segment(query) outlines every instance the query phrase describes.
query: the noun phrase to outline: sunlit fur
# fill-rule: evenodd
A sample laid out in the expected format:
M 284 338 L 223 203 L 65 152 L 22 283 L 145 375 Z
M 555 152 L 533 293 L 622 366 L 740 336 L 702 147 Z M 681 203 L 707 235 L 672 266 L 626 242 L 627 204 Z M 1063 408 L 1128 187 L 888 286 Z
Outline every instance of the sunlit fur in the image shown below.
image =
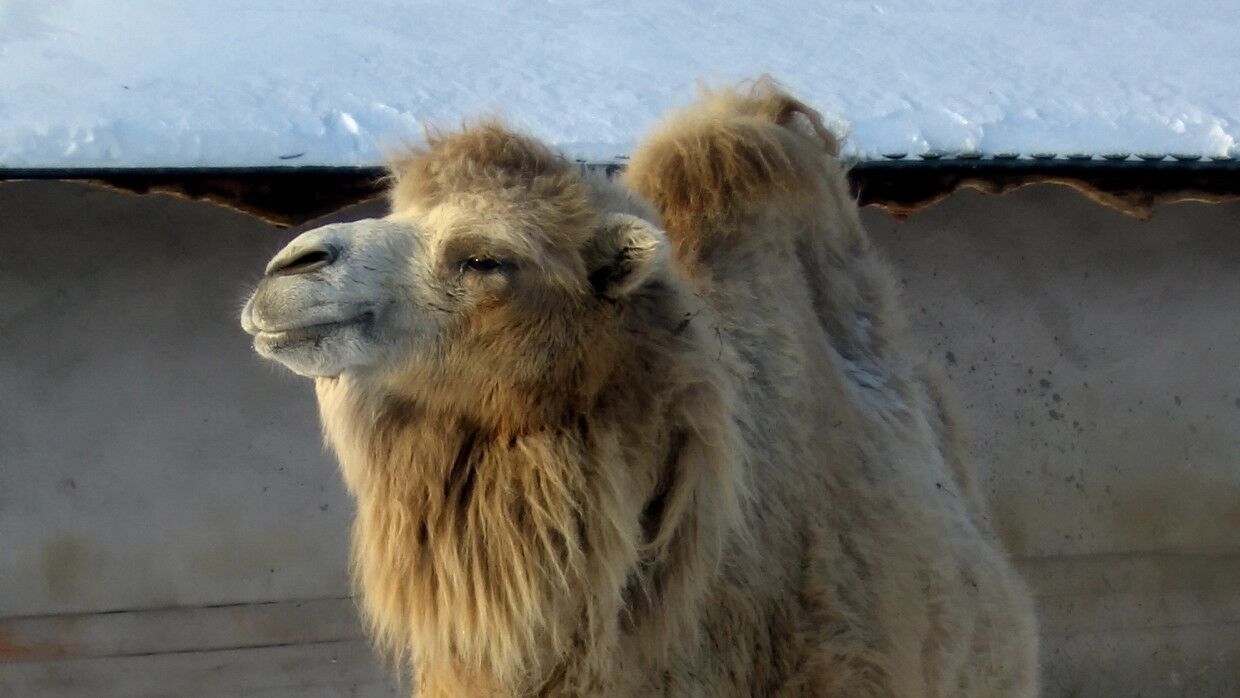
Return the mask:
M 407 287 L 442 286 L 435 260 L 459 249 L 503 249 L 521 260 L 518 275 L 430 324 L 437 336 L 409 345 L 408 355 L 315 379 L 325 430 L 357 505 L 352 558 L 365 615 L 380 647 L 411 662 L 420 696 L 1034 696 L 1036 643 L 1029 597 L 990 535 L 954 441 L 949 403 L 934 397 L 901 348 L 892 276 L 867 241 L 836 155 L 838 144 L 813 111 L 765 80 L 742 91 L 716 92 L 660 127 L 635 153 L 623 184 L 586 174 L 536 141 L 489 122 L 430 137 L 428 147 L 393 165 L 392 220 L 407 222 L 431 261 L 409 265 Z
M 366 616 L 383 647 L 413 659 L 421 695 L 515 694 L 537 690 L 590 693 L 617 672 L 621 645 L 635 638 L 635 619 L 642 616 L 642 650 L 665 658 L 671 637 L 693 637 L 705 579 L 717 574 L 724 544 L 742 534 L 739 441 L 731 415 L 732 385 L 720 361 L 701 361 L 702 354 L 719 355 L 718 341 L 705 323 L 690 321 L 703 310 L 668 265 L 662 233 L 630 216 L 654 217 L 648 206 L 603 178 L 587 177 L 544 146 L 486 122 L 456 134 L 431 138 L 430 147 L 394 167 L 393 218 L 415 220 L 435 249 L 452 246 L 451 237 L 486 236 L 473 244 L 515 252 L 543 278 L 465 317 L 435 356 L 388 369 L 383 377 L 346 375 L 317 381 L 324 424 L 359 506 L 352 551 Z

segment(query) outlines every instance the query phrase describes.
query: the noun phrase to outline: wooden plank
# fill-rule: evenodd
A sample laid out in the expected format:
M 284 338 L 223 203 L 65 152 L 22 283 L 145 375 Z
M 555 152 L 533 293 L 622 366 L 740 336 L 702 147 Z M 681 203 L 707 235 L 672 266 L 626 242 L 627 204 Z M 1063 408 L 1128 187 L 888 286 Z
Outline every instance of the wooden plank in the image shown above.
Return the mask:
M 0 662 L 31 661 L 70 657 L 112 657 L 272 646 L 363 639 L 352 598 L 325 599 L 189 608 L 178 608 L 87 614 L 23 617 L 0 619 Z
M 362 637 L 352 598 L 332 598 L 252 604 L 0 619 L 0 661 L 26 661 L 62 657 L 117 656 L 240 648 L 357 639 Z M 1141 554 L 1137 555 L 1076 556 L 1022 560 L 1017 563 L 1037 596 L 1039 615 L 1044 632 L 1052 634 L 1240 622 L 1240 555 Z
M 311 698 L 321 696 L 352 696 L 366 698 L 409 695 L 411 689 L 390 678 L 374 660 L 365 642 L 357 640 L 264 648 L 120 657 L 102 657 L 8 664 L 0 667 L 0 698 L 99 698 L 214 697 Z M 1221 698 L 1240 694 L 1240 623 L 1180 628 L 1082 633 L 1054 639 L 1045 657 L 1045 696 L 1052 698 L 1079 696 L 1192 696 L 1196 698 Z
M 0 619 L 0 696 L 245 696 L 392 695 L 395 684 L 379 666 L 364 638 L 350 597 L 251 604 Z M 1240 695 L 1240 555 L 1135 554 L 1022 559 L 1017 564 L 1037 594 L 1043 634 L 1042 645 L 1048 696 L 1111 695 Z
M 252 698 L 323 698 L 345 696 L 353 698 L 387 698 L 411 694 L 410 686 L 400 686 L 378 665 L 365 641 L 351 640 L 248 649 L 36 661 L 0 665 L 0 698 Z

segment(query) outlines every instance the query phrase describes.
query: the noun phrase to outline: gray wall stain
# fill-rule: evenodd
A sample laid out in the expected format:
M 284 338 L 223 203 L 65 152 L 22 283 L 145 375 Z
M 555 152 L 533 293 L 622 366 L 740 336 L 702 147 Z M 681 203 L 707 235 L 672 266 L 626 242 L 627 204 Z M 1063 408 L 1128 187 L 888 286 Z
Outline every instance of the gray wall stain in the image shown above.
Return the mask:
M 60 601 L 70 601 L 80 594 L 82 586 L 88 583 L 85 543 L 78 537 L 70 534 L 56 534 L 43 545 L 41 569 L 47 592 L 51 598 Z

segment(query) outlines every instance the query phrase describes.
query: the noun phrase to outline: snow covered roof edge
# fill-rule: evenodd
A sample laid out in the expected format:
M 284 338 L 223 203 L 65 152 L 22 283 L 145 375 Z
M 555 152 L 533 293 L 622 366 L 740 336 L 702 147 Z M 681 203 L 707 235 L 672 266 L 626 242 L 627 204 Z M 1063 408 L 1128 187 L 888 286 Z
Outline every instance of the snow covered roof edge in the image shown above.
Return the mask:
M 965 0 L 782 0 L 770 3 L 684 3 L 565 0 L 535 5 L 482 0 L 462 3 L 310 0 L 268 3 L 197 3 L 10 0 L 0 6 L 0 168 L 371 166 L 406 140 L 418 140 L 425 123 L 450 124 L 473 115 L 495 113 L 587 162 L 617 162 L 662 114 L 689 99 L 698 80 L 719 85 L 770 72 L 847 131 L 846 154 L 861 160 L 957 158 L 1176 158 L 1182 161 L 1240 159 L 1240 51 L 1236 42 L 1240 4 L 1195 0 L 1099 0 L 1086 7 L 1073 0 L 984 4 Z

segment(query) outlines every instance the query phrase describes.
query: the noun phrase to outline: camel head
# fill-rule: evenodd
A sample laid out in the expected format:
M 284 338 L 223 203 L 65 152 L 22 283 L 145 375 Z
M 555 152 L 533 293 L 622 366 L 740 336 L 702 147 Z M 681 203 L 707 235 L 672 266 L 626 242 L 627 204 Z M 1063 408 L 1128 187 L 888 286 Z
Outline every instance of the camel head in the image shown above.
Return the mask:
M 474 400 L 507 392 L 519 395 L 537 385 L 580 383 L 590 356 L 600 357 L 615 338 L 614 319 L 627 298 L 665 272 L 666 243 L 648 208 L 603 178 L 590 176 L 537 142 L 489 122 L 450 136 L 432 135 L 428 147 L 393 165 L 392 212 L 388 217 L 319 227 L 298 236 L 273 258 L 243 311 L 242 326 L 253 337 L 256 352 L 308 377 L 349 376 L 361 381 L 378 381 L 390 395 L 409 390 L 440 392 L 444 399 Z

